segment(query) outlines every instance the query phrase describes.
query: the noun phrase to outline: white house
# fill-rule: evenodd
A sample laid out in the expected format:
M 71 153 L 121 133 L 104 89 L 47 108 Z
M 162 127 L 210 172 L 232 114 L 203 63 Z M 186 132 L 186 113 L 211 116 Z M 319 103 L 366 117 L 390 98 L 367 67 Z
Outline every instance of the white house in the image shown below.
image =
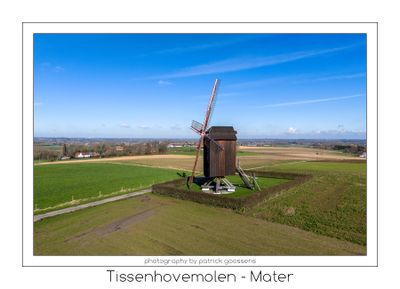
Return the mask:
M 179 148 L 183 147 L 183 145 L 178 143 L 172 143 L 167 146 L 169 148 Z
M 92 156 L 88 153 L 84 153 L 80 152 L 80 153 L 76 155 L 76 158 L 89 158 Z

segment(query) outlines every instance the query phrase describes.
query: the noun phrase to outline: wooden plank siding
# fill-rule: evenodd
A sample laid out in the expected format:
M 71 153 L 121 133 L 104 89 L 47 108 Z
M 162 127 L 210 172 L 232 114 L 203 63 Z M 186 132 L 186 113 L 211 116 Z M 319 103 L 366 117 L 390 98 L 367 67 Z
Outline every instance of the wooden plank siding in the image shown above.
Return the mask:
M 209 136 L 223 148 L 223 150 L 219 149 L 217 145 L 213 142 L 205 138 L 204 141 L 204 176 L 208 178 L 215 177 L 221 177 L 229 175 L 234 175 L 236 168 L 236 133 L 232 127 L 217 127 L 218 131 L 214 135 L 211 127 L 209 131 Z M 217 139 L 222 137 L 226 139 Z

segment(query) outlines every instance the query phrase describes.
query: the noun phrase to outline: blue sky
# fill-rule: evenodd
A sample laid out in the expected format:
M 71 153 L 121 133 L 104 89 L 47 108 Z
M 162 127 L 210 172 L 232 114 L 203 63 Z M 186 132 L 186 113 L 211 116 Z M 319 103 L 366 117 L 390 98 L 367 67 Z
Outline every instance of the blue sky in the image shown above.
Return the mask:
M 221 82 L 210 125 L 233 125 L 238 132 L 238 138 L 365 138 L 366 126 L 366 36 L 362 34 L 34 34 L 34 133 L 36 137 L 85 137 L 194 138 L 198 136 L 189 129 L 192 119 L 202 122 L 214 80 L 218 78 Z

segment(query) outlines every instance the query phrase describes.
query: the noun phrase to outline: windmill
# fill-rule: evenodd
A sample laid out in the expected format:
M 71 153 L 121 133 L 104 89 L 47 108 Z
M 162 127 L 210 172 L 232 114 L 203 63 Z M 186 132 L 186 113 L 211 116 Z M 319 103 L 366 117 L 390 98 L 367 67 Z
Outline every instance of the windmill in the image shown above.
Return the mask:
M 213 191 L 218 194 L 234 192 L 236 188 L 225 176 L 233 175 L 237 172 L 246 186 L 252 190 L 259 187 L 256 181 L 255 174 L 251 177 L 246 174 L 240 167 L 239 160 L 236 164 L 236 140 L 237 142 L 236 132 L 232 126 L 213 126 L 208 128 L 209 121 L 215 104 L 216 95 L 219 82 L 216 78 L 212 91 L 203 123 L 192 121 L 191 129 L 200 135 L 197 145 L 195 161 L 190 178 L 188 180 L 189 189 L 194 181 L 195 175 L 201 148 L 203 145 L 203 168 L 205 181 L 201 186 L 203 191 Z

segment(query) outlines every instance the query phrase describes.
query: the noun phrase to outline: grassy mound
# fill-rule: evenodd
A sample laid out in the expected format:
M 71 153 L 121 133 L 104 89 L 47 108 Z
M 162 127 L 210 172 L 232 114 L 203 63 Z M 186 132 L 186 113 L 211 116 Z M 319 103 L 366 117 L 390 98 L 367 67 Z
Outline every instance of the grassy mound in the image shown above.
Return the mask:
M 257 190 L 252 190 L 247 188 L 239 176 L 235 175 L 236 176 L 228 176 L 227 178 L 236 188 L 235 192 L 229 194 L 225 194 L 226 197 L 236 198 L 245 197 L 254 193 Z M 261 190 L 267 189 L 267 188 L 288 182 L 290 180 L 283 178 L 261 177 L 257 177 L 257 182 Z M 196 182 L 192 184 L 191 190 L 200 192 L 204 192 L 201 189 L 201 180 L 200 182 Z M 185 184 L 180 187 L 183 189 L 189 190 Z

